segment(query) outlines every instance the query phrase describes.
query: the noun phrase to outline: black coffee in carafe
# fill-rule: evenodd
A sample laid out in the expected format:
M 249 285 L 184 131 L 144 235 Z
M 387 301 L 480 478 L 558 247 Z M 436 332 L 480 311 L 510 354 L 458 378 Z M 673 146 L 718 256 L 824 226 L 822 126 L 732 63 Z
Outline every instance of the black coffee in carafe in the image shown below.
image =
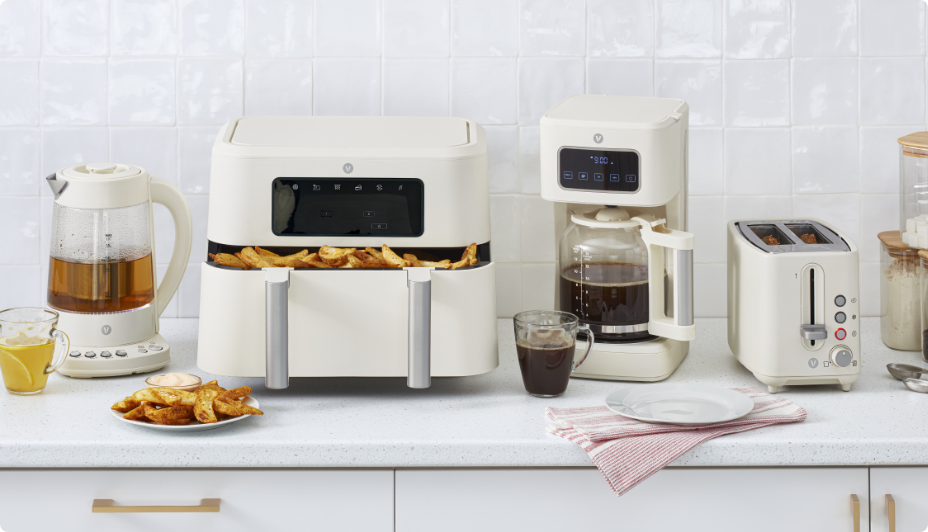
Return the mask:
M 582 322 L 595 325 L 622 326 L 645 324 L 649 321 L 649 290 L 647 265 L 619 262 L 605 262 L 575 263 L 563 269 L 560 276 L 560 310 L 577 315 Z M 649 337 L 649 332 L 643 331 L 610 335 L 597 333 L 597 339 L 629 339 Z

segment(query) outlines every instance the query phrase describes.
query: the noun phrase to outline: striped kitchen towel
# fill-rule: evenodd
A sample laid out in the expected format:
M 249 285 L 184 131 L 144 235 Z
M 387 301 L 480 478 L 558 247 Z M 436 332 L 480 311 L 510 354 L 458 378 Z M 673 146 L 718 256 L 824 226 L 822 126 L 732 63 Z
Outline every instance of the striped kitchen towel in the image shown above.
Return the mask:
M 757 389 L 749 388 L 730 388 L 749 396 L 754 402 L 754 409 L 745 417 L 726 422 L 697 426 L 687 426 L 649 423 L 625 417 L 611 411 L 605 406 L 570 408 L 546 408 L 546 416 L 552 423 L 547 428 L 548 432 L 578 444 L 588 453 L 616 494 L 620 496 L 700 443 L 723 435 L 747 431 L 776 424 L 800 422 L 806 418 L 806 411 L 785 398 L 772 396 Z

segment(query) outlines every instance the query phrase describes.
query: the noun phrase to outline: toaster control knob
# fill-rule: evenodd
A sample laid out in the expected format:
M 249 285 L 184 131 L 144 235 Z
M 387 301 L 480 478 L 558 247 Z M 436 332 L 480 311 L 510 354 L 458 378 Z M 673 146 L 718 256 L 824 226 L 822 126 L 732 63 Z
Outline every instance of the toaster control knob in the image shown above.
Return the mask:
M 853 357 L 851 350 L 847 347 L 842 345 L 838 345 L 831 350 L 830 355 L 831 361 L 836 365 L 840 367 L 846 367 L 851 364 Z

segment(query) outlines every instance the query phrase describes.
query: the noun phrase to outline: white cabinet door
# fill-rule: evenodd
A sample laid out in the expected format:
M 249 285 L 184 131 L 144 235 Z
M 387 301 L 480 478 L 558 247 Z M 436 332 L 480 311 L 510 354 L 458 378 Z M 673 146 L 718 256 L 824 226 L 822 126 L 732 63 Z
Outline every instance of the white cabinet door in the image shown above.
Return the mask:
M 393 531 L 393 470 L 0 470 L 0 529 L 10 532 L 52 531 L 57 530 L 104 532 L 191 530 L 232 532 L 336 530 Z M 93 499 L 113 499 L 117 505 L 196 505 L 204 498 L 221 498 L 220 513 L 92 513 Z
M 871 532 L 889 532 L 889 516 L 887 512 L 886 495 L 892 495 L 895 503 L 895 530 L 901 532 L 920 532 L 928 530 L 928 475 L 928 467 L 889 467 L 885 468 L 870 468 L 870 480 Z
M 614 495 L 597 469 L 588 468 L 545 469 L 478 469 L 396 470 L 396 532 L 473 531 L 635 530 L 737 532 L 803 532 L 854 532 L 851 510 L 851 494 L 859 497 L 861 531 L 868 529 L 868 468 L 768 468 L 665 469 L 642 483 L 620 498 Z

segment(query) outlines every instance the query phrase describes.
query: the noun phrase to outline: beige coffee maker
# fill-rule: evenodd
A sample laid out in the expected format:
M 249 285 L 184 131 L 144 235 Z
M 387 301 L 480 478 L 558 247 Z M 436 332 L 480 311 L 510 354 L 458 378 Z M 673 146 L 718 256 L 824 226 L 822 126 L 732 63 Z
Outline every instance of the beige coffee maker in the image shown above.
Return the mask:
M 592 331 L 596 342 L 585 364 L 572 376 L 611 380 L 658 381 L 667 378 L 682 361 L 695 334 L 693 314 L 693 235 L 686 232 L 688 105 L 676 99 L 583 95 L 566 98 L 541 118 L 541 196 L 553 202 L 555 239 L 558 243 L 554 308 L 575 314 Z
M 46 178 L 54 194 L 47 304 L 60 313 L 59 328 L 67 332 L 72 342 L 69 355 L 58 371 L 67 376 L 85 378 L 149 372 L 165 366 L 170 361 L 170 344 L 158 333 L 160 316 L 177 289 L 185 270 L 191 249 L 192 223 L 189 207 L 181 191 L 168 181 L 153 177 L 143 168 L 126 164 L 96 163 L 65 168 Z M 152 203 L 161 203 L 172 213 L 175 229 L 174 251 L 160 286 L 157 282 Z

